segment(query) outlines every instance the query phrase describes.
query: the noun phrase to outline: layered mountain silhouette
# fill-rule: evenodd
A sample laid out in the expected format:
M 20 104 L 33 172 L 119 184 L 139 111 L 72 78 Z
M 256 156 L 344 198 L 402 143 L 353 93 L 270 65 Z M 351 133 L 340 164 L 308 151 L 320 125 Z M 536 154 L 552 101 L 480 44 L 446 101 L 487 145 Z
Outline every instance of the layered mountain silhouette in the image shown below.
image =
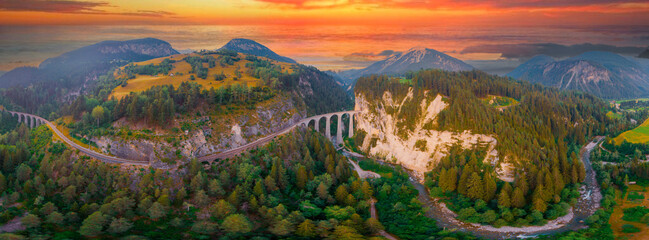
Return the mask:
M 403 74 L 410 71 L 415 71 L 423 69 L 439 69 L 449 71 L 462 71 L 475 69 L 471 65 L 467 64 L 460 60 L 452 57 L 448 55 L 432 49 L 421 47 L 416 47 L 402 53 L 398 53 L 380 61 L 376 62 L 369 66 L 363 69 L 348 70 L 338 73 L 341 78 L 352 84 L 358 77 L 376 74 L 383 74 L 396 75 Z
M 588 92 L 603 98 L 629 98 L 649 95 L 649 73 L 646 67 L 638 61 L 631 58 L 624 57 L 614 53 L 597 51 L 583 53 L 577 56 L 558 61 L 543 55 L 536 56 L 522 64 L 507 75 L 511 77 L 562 89 L 577 90 Z
M 248 39 L 237 38 L 230 40 L 227 44 L 219 49 L 225 49 L 242 53 L 247 54 L 263 57 L 282 62 L 293 63 L 298 63 L 292 59 L 287 57 L 281 56 L 271 50 L 267 47 L 255 41 Z
M 105 74 L 113 68 L 123 66 L 131 62 L 143 61 L 155 58 L 178 54 L 178 52 L 172 48 L 170 44 L 162 40 L 151 38 L 146 38 L 124 41 L 105 41 L 84 47 L 68 52 L 56 57 L 47 59 L 41 63 L 38 67 L 19 67 L 0 76 L 0 88 L 4 88 L 12 86 L 26 86 L 38 82 L 55 81 L 59 84 L 66 85 L 72 87 L 83 85 L 87 81 L 98 76 Z
M 640 53 L 638 57 L 643 58 L 649 58 L 649 48 L 646 49 L 646 50 L 641 53 Z

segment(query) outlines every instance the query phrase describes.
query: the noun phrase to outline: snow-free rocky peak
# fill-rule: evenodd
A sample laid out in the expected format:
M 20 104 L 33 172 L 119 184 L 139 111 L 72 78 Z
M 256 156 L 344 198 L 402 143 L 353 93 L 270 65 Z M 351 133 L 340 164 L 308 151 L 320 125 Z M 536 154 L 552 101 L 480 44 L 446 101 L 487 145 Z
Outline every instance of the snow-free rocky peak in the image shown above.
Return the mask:
M 248 39 L 237 38 L 230 40 L 227 44 L 219 49 L 225 49 L 246 54 L 249 54 L 257 56 L 264 57 L 278 61 L 283 62 L 292 63 L 296 63 L 296 61 L 287 57 L 281 56 L 271 50 L 267 47 L 255 41 Z

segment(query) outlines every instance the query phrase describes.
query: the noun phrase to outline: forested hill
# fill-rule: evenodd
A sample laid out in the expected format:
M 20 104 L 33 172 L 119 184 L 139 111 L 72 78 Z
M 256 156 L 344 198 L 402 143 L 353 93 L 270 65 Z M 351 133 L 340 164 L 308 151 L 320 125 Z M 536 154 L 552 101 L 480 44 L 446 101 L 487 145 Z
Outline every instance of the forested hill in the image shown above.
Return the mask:
M 408 74 L 406 78 L 411 81 L 385 76 L 360 77 L 355 89 L 356 95 L 362 94 L 371 102 L 382 98 L 386 90 L 390 91 L 395 99 L 403 99 L 411 88 L 413 92 L 413 98 L 407 101 L 402 110 L 403 121 L 413 124 L 425 113 L 419 106 L 421 102 L 426 96 L 434 98 L 438 94 L 444 96 L 449 105 L 439 115 L 434 129 L 457 131 L 470 130 L 476 133 L 495 134 L 504 153 L 514 153 L 519 157 L 534 161 L 551 158 L 565 158 L 565 142 L 579 144 L 583 144 L 590 135 L 604 133 L 607 120 L 604 110 L 609 106 L 602 100 L 590 94 L 568 91 L 563 91 L 484 73 L 480 71 L 452 72 L 437 70 L 425 70 Z M 501 111 L 484 103 L 481 99 L 489 95 L 502 96 L 519 100 L 519 104 Z
M 38 68 L 18 68 L 14 71 L 24 72 L 29 70 L 31 75 L 25 74 L 12 74 L 0 76 L 0 88 L 14 86 L 14 85 L 27 86 L 30 84 L 45 81 L 57 81 L 64 78 L 64 81 L 57 83 L 69 87 L 77 87 L 85 82 L 90 77 L 100 75 L 105 73 L 112 68 L 118 66 L 122 66 L 130 62 L 144 61 L 145 60 L 177 54 L 178 52 L 172 48 L 170 44 L 162 40 L 150 38 L 145 38 L 126 41 L 106 41 L 80 48 L 46 60 L 41 63 Z
M 226 45 L 219 49 L 225 49 L 233 51 L 267 58 L 282 62 L 291 63 L 297 63 L 296 61 L 290 58 L 279 55 L 267 47 L 253 40 L 247 39 L 238 38 L 230 40 Z
M 130 64 L 117 70 L 110 78 L 115 78 L 112 85 L 105 86 L 105 91 L 96 91 L 100 98 L 107 99 L 114 97 L 118 100 L 132 92 L 140 92 L 156 86 L 173 85 L 176 89 L 183 83 L 196 83 L 203 89 L 199 91 L 208 91 L 213 88 L 217 92 L 237 86 L 245 88 L 251 91 L 267 91 L 272 95 L 280 93 L 285 93 L 295 96 L 294 100 L 306 103 L 307 115 L 313 115 L 344 110 L 352 107 L 351 99 L 332 77 L 312 67 L 282 62 L 263 57 L 258 57 L 251 54 L 244 54 L 229 50 L 220 50 L 218 51 L 202 51 L 189 54 L 182 54 Z M 194 99 L 201 99 L 201 96 L 193 96 Z M 116 88 L 110 89 L 117 84 Z M 206 93 L 203 97 L 208 97 Z
M 0 94 L 6 99 L 13 109 L 34 113 L 47 117 L 50 113 L 60 108 L 60 103 L 73 99 L 80 94 L 85 94 L 96 88 L 99 83 L 99 76 L 104 75 L 114 68 L 123 66 L 129 63 L 167 56 L 179 53 L 168 43 L 159 39 L 146 38 L 124 41 L 106 41 L 83 47 L 43 61 L 38 68 L 34 67 L 20 67 L 0 76 Z
M 561 193 L 575 190 L 574 184 L 583 181 L 585 175 L 583 166 L 577 155 L 581 146 L 592 136 L 604 134 L 610 120 L 606 116 L 607 104 L 593 95 L 550 88 L 475 71 L 461 72 L 448 72 L 436 70 L 425 70 L 410 74 L 404 79 L 385 76 L 360 77 L 355 88 L 356 99 L 366 99 L 370 109 L 376 109 L 400 118 L 395 127 L 406 136 L 423 123 L 425 129 L 442 132 L 463 132 L 467 130 L 475 134 L 483 134 L 496 138 L 497 161 L 505 161 L 511 165 L 513 185 L 495 181 L 497 167 L 490 161 L 483 161 L 488 151 L 484 145 L 477 144 L 471 148 L 464 149 L 457 145 L 435 150 L 447 153 L 427 175 L 427 185 L 437 194 L 447 192 L 452 196 L 460 196 L 458 206 L 452 204 L 451 209 L 458 210 L 478 200 L 488 204 L 488 209 L 496 209 L 500 206 L 524 209 L 529 213 L 552 219 L 565 214 L 571 195 Z M 421 123 L 427 114 L 425 106 L 439 95 L 444 98 L 443 108 L 432 122 Z M 498 108 L 485 101 L 490 95 L 519 101 L 505 108 Z M 388 101 L 403 102 L 399 110 L 389 106 L 371 106 L 371 104 Z M 533 222 L 515 222 L 511 219 L 496 225 L 525 225 Z M 496 204 L 492 201 L 501 195 L 503 199 Z M 440 141 L 434 136 L 427 141 Z M 391 93 L 391 98 L 385 97 L 387 92 Z M 495 219 L 484 222 L 491 224 Z

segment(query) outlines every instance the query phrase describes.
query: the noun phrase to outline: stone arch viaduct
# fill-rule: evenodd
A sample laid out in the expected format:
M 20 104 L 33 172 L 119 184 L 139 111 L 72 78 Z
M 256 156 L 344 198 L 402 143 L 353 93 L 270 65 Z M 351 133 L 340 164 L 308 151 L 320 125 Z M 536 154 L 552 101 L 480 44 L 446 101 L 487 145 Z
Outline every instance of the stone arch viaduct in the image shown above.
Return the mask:
M 336 143 L 342 143 L 343 139 L 343 125 L 342 118 L 345 114 L 349 116 L 349 131 L 348 136 L 352 137 L 354 133 L 353 117 L 360 111 L 343 111 L 318 115 L 306 118 L 288 126 L 281 130 L 244 145 L 218 153 L 206 155 L 196 158 L 202 162 L 206 161 L 211 162 L 217 159 L 231 158 L 245 151 L 259 147 L 271 141 L 276 137 L 287 133 L 297 127 L 308 127 L 313 124 L 315 131 L 319 131 L 319 122 L 325 120 L 325 136 L 332 141 L 331 130 L 332 118 L 336 115 L 338 122 L 336 132 Z M 61 139 L 70 146 L 98 160 L 110 163 L 114 163 L 138 165 L 149 165 L 149 161 L 127 159 L 110 156 L 92 150 L 77 144 L 56 128 L 54 124 L 43 118 L 32 114 L 12 111 L 0 108 L 0 111 L 4 111 L 9 113 L 13 116 L 18 116 L 18 121 L 32 128 L 45 124 Z
M 47 121 L 44 119 L 40 117 L 30 114 L 18 112 L 9 111 L 5 111 L 9 113 L 10 113 L 12 117 L 18 116 L 18 122 L 26 124 L 28 127 L 33 128 L 41 125 L 46 123 Z

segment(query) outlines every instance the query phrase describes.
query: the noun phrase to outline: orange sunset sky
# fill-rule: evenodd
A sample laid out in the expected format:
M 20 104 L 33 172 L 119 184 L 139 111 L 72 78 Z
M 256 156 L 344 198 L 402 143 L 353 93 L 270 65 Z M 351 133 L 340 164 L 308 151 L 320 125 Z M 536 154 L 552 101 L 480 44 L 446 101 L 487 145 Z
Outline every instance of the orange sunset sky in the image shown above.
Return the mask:
M 475 0 L 181 0 L 9 0 L 0 0 L 0 24 L 7 25 L 133 24 L 323 24 L 403 24 L 412 25 L 438 23 L 442 24 L 505 25 L 597 25 L 606 24 L 645 25 L 649 20 L 649 2 L 634 0 L 603 1 L 599 0 L 524 0 L 520 1 L 494 0 L 481 1 Z
M 584 51 L 603 50 L 634 57 L 649 45 L 649 0 L 524 0 L 520 1 L 502 0 L 231 0 L 0 0 L 0 74 L 20 66 L 37 66 L 44 60 L 78 48 L 106 40 L 123 40 L 147 37 L 158 38 L 169 42 L 177 50 L 217 49 L 233 38 L 250 38 L 267 46 L 281 55 L 290 57 L 301 63 L 326 70 L 361 68 L 387 56 L 381 53 L 404 51 L 415 46 L 423 46 L 435 49 L 472 64 L 482 70 L 492 73 L 505 73 L 535 54 L 546 54 L 558 58 L 569 57 Z

